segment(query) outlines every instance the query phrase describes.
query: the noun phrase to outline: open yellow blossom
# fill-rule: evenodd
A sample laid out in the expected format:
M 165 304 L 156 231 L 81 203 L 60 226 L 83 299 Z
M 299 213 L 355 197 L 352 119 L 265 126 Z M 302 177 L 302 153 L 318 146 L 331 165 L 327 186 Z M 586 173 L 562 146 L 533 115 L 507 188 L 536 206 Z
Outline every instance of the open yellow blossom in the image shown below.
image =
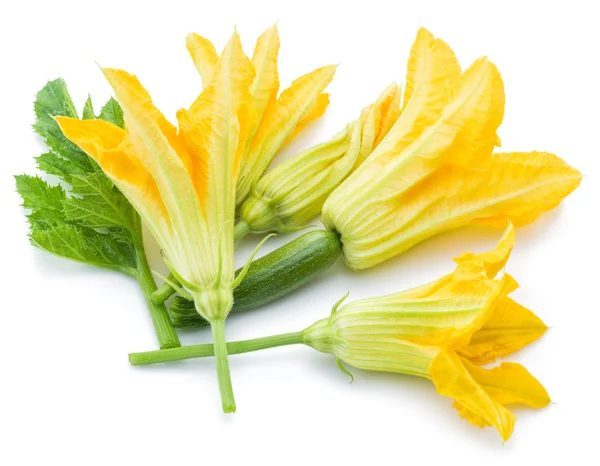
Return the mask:
M 403 252 L 420 242 L 439 233 L 471 223 L 504 225 L 508 217 L 517 227 L 529 224 L 544 212 L 556 207 L 580 182 L 581 174 L 554 155 L 545 152 L 492 154 L 494 146 L 500 144 L 496 131 L 503 119 L 504 103 L 503 83 L 497 68 L 486 58 L 477 59 L 462 75 L 454 54 L 446 44 L 421 29 L 413 46 L 409 61 L 402 113 L 386 136 L 364 163 L 334 191 L 323 206 L 323 221 L 327 228 L 340 233 L 345 261 L 354 269 L 368 268 Z
M 320 213 L 324 202 L 331 192 L 360 165 L 385 136 L 398 117 L 400 110 L 400 87 L 394 83 L 386 88 L 375 102 L 362 110 L 360 118 L 349 124 L 329 141 L 315 146 L 285 161 L 267 173 L 253 186 L 249 197 L 240 208 L 240 218 L 235 230 L 236 238 L 247 232 L 288 231 L 304 227 L 309 221 Z
M 333 78 L 337 67 L 333 65 L 321 67 L 296 79 L 291 85 L 278 96 L 280 85 L 277 64 L 280 42 L 276 24 L 263 33 L 257 41 L 251 61 L 255 74 L 250 89 L 255 118 L 249 128 L 249 134 L 243 152 L 240 174 L 237 181 L 236 204 L 238 209 L 249 195 L 253 186 L 267 169 L 273 159 L 282 147 L 296 136 L 309 122 L 322 116 L 329 103 L 329 96 L 323 92 Z M 190 34 L 187 39 L 187 47 L 204 84 L 208 83 L 214 71 L 218 58 L 215 48 L 209 40 L 196 34 Z
M 514 244 L 514 227 L 510 224 L 495 250 L 480 254 L 465 254 L 455 260 L 458 264 L 454 272 L 428 284 L 400 293 L 352 302 L 334 310 L 329 318 L 319 321 L 304 331 L 304 342 L 321 351 L 333 354 L 339 361 L 361 369 L 409 374 L 431 379 L 440 394 L 455 399 L 454 406 L 462 417 L 478 427 L 494 426 L 505 441 L 513 432 L 515 417 L 505 406 L 518 402 L 538 409 L 545 406 L 551 401 L 544 387 L 520 364 L 504 363 L 490 370 L 479 366 L 493 361 L 498 357 L 513 353 L 541 336 L 548 329 L 538 317 L 506 296 L 518 286 L 509 274 L 495 278 L 506 262 Z
M 239 175 L 240 163 L 255 117 L 250 88 L 254 75 L 253 66 L 243 52 L 238 34 L 234 33 L 216 62 L 203 92 L 188 110 L 180 110 L 177 114 L 179 129 L 170 124 L 153 104 L 150 96 L 135 76 L 116 69 L 102 69 L 124 111 L 125 130 L 101 120 L 81 120 L 59 117 L 57 121 L 65 135 L 95 160 L 137 210 L 162 248 L 165 261 L 173 274 L 193 299 L 198 313 L 210 322 L 212 327 L 223 408 L 227 412 L 235 411 L 235 406 L 229 373 L 223 324 L 232 306 L 232 290 L 241 279 L 234 280 L 233 243 L 236 181 Z

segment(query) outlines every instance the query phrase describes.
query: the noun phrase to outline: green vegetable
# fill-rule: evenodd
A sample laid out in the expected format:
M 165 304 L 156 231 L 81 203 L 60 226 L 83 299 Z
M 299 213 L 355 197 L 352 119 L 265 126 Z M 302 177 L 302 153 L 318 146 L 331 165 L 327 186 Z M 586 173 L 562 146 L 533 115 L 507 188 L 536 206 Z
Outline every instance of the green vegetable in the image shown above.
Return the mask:
M 337 234 L 326 230 L 317 230 L 308 233 L 255 261 L 251 265 L 245 278 L 234 291 L 234 304 L 231 312 L 241 311 L 258 307 L 273 301 L 287 294 L 312 280 L 319 273 L 332 266 L 337 260 L 341 254 L 341 243 Z M 170 310 L 175 327 L 200 327 L 208 325 L 208 322 L 201 318 L 196 311 L 193 303 L 179 296 L 174 299 Z
M 23 207 L 31 211 L 28 215 L 30 226 L 29 239 L 34 246 L 61 257 L 123 273 L 137 280 L 145 296 L 161 348 L 171 348 L 181 346 L 164 305 L 153 303 L 150 298 L 156 287 L 145 255 L 140 218 L 128 201 L 104 174 L 95 162 L 63 135 L 53 117 L 60 115 L 78 118 L 77 112 L 69 94 L 64 80 L 58 79 L 49 83 L 38 93 L 34 106 L 36 121 L 33 128 L 45 141 L 50 150 L 36 158 L 38 168 L 47 174 L 56 176 L 71 188 L 67 191 L 60 185 L 52 186 L 37 176 L 21 175 L 15 177 L 17 190 L 23 199 Z M 123 111 L 112 97 L 102 109 L 98 118 L 123 127 Z M 83 119 L 95 119 L 91 98 L 87 98 L 83 111 Z

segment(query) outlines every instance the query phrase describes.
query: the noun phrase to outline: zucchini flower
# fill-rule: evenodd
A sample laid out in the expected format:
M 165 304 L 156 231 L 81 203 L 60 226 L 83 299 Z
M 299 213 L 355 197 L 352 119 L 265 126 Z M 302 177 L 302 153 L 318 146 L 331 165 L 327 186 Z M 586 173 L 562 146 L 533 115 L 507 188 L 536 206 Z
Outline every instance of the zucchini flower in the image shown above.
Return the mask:
M 65 135 L 96 161 L 107 175 L 123 193 L 139 213 L 162 248 L 164 260 L 183 288 L 181 292 L 193 299 L 196 310 L 212 327 L 219 382 L 224 412 L 234 412 L 235 406 L 229 371 L 223 324 L 232 306 L 232 290 L 243 278 L 244 272 L 234 279 L 233 240 L 236 183 L 247 139 L 255 119 L 252 97 L 249 91 L 254 75 L 253 66 L 243 52 L 238 34 L 234 33 L 216 63 L 206 87 L 189 109 L 177 111 L 179 129 L 169 123 L 152 102 L 150 96 L 135 76 L 117 69 L 102 69 L 123 109 L 126 130 L 100 120 L 78 120 L 58 116 L 57 120 Z
M 521 365 L 514 363 L 503 363 L 490 370 L 479 366 L 512 353 L 540 337 L 548 329 L 538 317 L 506 296 L 518 286 L 509 275 L 494 279 L 507 260 L 514 241 L 514 227 L 510 225 L 495 250 L 480 254 L 464 254 L 456 259 L 456 270 L 434 282 L 400 293 L 352 302 L 334 310 L 329 318 L 319 321 L 304 331 L 304 343 L 320 351 L 333 354 L 340 365 L 344 363 L 360 369 L 408 374 L 430 379 L 440 394 L 454 399 L 454 406 L 461 417 L 479 427 L 494 426 L 505 441 L 512 435 L 515 417 L 505 406 L 518 402 L 539 409 L 551 402 L 544 387 Z
M 255 74 L 250 90 L 255 116 L 248 130 L 248 136 L 244 146 L 236 193 L 236 207 L 239 208 L 249 195 L 254 185 L 266 170 L 281 148 L 295 137 L 309 122 L 322 116 L 329 103 L 329 95 L 323 93 L 335 74 L 336 66 L 332 65 L 321 67 L 296 79 L 291 85 L 278 96 L 279 80 L 277 61 L 280 42 L 276 24 L 263 33 L 257 41 L 251 61 Z M 218 56 L 212 43 L 208 40 L 196 34 L 190 34 L 187 39 L 187 47 L 204 84 L 209 83 L 218 60 Z
M 514 244 L 515 230 L 510 223 L 495 250 L 478 254 L 466 253 L 455 259 L 457 265 L 454 272 L 426 285 L 391 295 L 362 300 L 342 305 L 340 300 L 334 307 L 330 317 L 318 321 L 303 331 L 228 343 L 229 351 L 236 354 L 287 345 L 303 344 L 335 356 L 341 369 L 349 374 L 344 364 L 365 370 L 400 373 L 431 379 L 439 394 L 452 398 L 460 416 L 478 427 L 494 426 L 504 441 L 508 440 L 513 432 L 515 417 L 506 407 L 513 404 L 524 404 L 534 408 L 542 408 L 551 401 L 542 385 L 522 365 L 504 362 L 491 369 L 480 367 L 518 350 L 542 336 L 548 328 L 536 315 L 507 296 L 518 286 L 512 277 L 502 272 Z M 214 352 L 212 345 L 196 345 L 129 355 L 133 366 L 212 356 Z
M 452 51 L 440 40 L 421 29 L 411 52 L 402 113 L 387 135 L 365 162 L 332 193 L 323 206 L 323 224 L 340 235 L 346 262 L 353 270 L 371 267 L 404 252 L 421 241 L 445 231 L 473 223 L 504 225 L 508 217 L 516 226 L 528 225 L 544 212 L 555 207 L 580 184 L 581 174 L 552 154 L 535 152 L 529 153 L 491 154 L 499 141 L 496 131 L 502 121 L 505 101 L 502 79 L 496 67 L 486 58 L 480 58 L 459 77 L 459 69 Z
M 581 174 L 555 155 L 545 152 L 491 153 L 499 141 L 496 131 L 503 117 L 504 95 L 502 80 L 497 68 L 485 58 L 478 59 L 462 76 L 457 59 L 447 44 L 421 28 L 411 49 L 401 112 L 392 127 L 366 160 L 332 192 L 323 205 L 322 221 L 330 234 L 323 234 L 321 242 L 310 240 L 313 248 L 312 267 L 296 266 L 289 252 L 307 242 L 307 238 L 300 237 L 286 245 L 287 251 L 277 250 L 260 259 L 266 263 L 277 263 L 292 267 L 296 283 L 307 283 L 332 264 L 334 255 L 341 253 L 349 267 L 358 270 L 372 267 L 403 252 L 434 235 L 469 224 L 485 224 L 502 228 L 508 219 L 517 227 L 528 225 L 545 212 L 554 208 L 580 184 Z M 252 293 L 261 305 L 279 297 L 292 288 L 273 290 L 273 276 L 262 274 L 253 284 Z M 192 304 L 177 297 L 172 307 L 189 322 L 201 323 Z
M 324 202 L 331 192 L 361 164 L 388 132 L 400 113 L 400 87 L 393 83 L 382 93 L 374 103 L 363 109 L 359 119 L 349 124 L 329 141 L 315 146 L 283 162 L 263 176 L 251 189 L 250 197 L 245 201 L 240 210 L 240 219 L 235 229 L 236 239 L 248 232 L 291 231 L 305 227 L 308 222 L 320 213 Z

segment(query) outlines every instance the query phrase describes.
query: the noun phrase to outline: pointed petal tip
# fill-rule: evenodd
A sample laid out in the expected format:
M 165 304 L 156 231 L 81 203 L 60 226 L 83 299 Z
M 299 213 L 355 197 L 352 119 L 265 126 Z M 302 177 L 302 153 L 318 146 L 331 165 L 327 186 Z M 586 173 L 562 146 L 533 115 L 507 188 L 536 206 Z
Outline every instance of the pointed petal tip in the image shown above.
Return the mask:
M 434 36 L 428 29 L 424 28 L 426 27 L 420 26 L 417 33 L 417 39 L 421 38 L 433 40 L 436 38 Z

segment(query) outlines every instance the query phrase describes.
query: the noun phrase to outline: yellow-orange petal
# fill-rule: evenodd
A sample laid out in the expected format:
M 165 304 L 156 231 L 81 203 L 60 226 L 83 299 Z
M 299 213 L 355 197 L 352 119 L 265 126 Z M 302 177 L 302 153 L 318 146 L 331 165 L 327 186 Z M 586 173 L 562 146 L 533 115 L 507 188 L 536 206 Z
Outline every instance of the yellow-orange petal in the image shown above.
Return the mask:
M 196 68 L 200 74 L 204 87 L 208 86 L 211 79 L 218 60 L 218 55 L 214 46 L 209 40 L 195 33 L 190 33 L 186 39 L 186 45 Z
M 542 214 L 558 206 L 562 200 L 579 186 L 582 176 L 580 172 L 555 155 L 547 152 L 514 152 L 493 154 L 488 170 L 482 173 L 470 172 L 464 180 L 468 189 L 464 194 L 473 200 L 464 207 L 472 211 L 477 222 L 503 228 L 507 218 L 517 227 L 530 224 Z
M 240 206 L 247 197 L 252 186 L 266 170 L 277 153 L 298 127 L 321 115 L 327 106 L 328 100 L 322 93 L 333 78 L 337 66 L 330 65 L 318 69 L 295 80 L 289 88 L 283 91 L 273 105 L 268 106 L 249 147 L 245 154 L 241 167 L 236 198 L 236 205 Z
M 125 131 L 117 126 L 102 120 L 82 120 L 65 117 L 56 117 L 56 121 L 67 138 L 95 160 L 106 174 L 124 194 L 156 234 L 164 233 L 164 229 L 170 226 L 170 220 L 156 184 L 148 171 L 140 164 L 136 158 L 131 156 L 132 148 L 128 146 Z
M 382 92 L 374 103 L 363 109 L 360 119 L 362 127 L 361 136 L 360 158 L 358 162 L 361 164 L 373 151 L 385 136 L 394 124 L 400 113 L 400 99 L 401 95 L 400 88 L 396 83 L 393 83 Z
M 509 439 L 514 429 L 515 416 L 511 412 L 498 402 L 474 379 L 461 360 L 454 352 L 441 352 L 432 362 L 429 369 L 430 376 L 436 387 L 438 393 L 453 399 L 461 408 L 458 413 L 464 418 L 475 425 L 481 427 L 488 425 L 495 427 L 504 441 Z
M 258 125 L 267 107 L 274 104 L 276 100 L 279 87 L 279 78 L 277 64 L 278 54 L 280 43 L 277 26 L 274 25 L 268 29 L 258 38 L 251 61 L 255 75 L 250 87 L 250 91 L 254 108 L 256 113 L 256 125 Z M 255 127 L 251 134 L 252 138 L 257 128 Z
M 468 345 L 456 350 L 460 355 L 477 364 L 482 364 L 493 362 L 496 358 L 508 355 L 520 349 L 541 337 L 547 331 L 547 326 L 532 312 L 506 296 L 499 299 L 496 304 L 491 316 L 481 328 L 473 334 Z
M 232 200 L 235 194 L 235 185 L 239 162 L 247 137 L 251 117 L 244 112 L 251 110 L 249 86 L 253 77 L 253 71 L 249 60 L 243 52 L 239 35 L 235 32 L 224 49 L 218 61 L 210 83 L 188 110 L 178 110 L 179 131 L 193 160 L 192 182 L 197 193 L 205 215 L 226 216 L 226 211 L 233 207 Z
M 489 277 L 494 278 L 497 274 L 505 265 L 509 257 L 515 242 L 515 229 L 510 221 L 500 241 L 493 250 L 478 254 L 470 253 L 464 253 L 453 260 L 458 264 L 468 261 L 473 261 L 480 262 L 484 267 Z
M 423 131 L 438 119 L 443 109 L 452 97 L 452 90 L 459 78 L 461 72 L 459 63 L 452 49 L 442 39 L 436 39 L 427 29 L 421 28 L 412 46 L 407 66 L 406 81 L 403 100 L 402 112 L 382 142 L 375 156 L 378 160 L 378 165 L 383 165 L 397 156 L 416 139 L 420 136 Z
M 461 362 L 475 382 L 486 391 L 487 394 L 496 402 L 502 405 L 517 404 L 523 404 L 533 408 L 539 409 L 548 405 L 551 401 L 549 396 L 546 390 L 540 382 L 528 372 L 526 368 L 519 364 L 515 363 L 504 362 L 497 366 L 491 369 L 486 369 L 476 365 L 461 357 Z
M 178 152 L 177 148 L 184 149 L 184 144 L 174 142 L 173 138 L 178 136 L 175 128 L 154 105 L 149 94 L 136 77 L 122 70 L 103 68 L 104 75 L 113 89 L 117 100 L 123 108 L 127 139 L 134 149 L 130 152 L 149 173 L 155 181 L 172 223 L 177 225 L 177 229 L 183 231 L 191 223 L 197 225 L 200 211 L 195 192 L 189 176 L 189 155 L 185 150 Z

